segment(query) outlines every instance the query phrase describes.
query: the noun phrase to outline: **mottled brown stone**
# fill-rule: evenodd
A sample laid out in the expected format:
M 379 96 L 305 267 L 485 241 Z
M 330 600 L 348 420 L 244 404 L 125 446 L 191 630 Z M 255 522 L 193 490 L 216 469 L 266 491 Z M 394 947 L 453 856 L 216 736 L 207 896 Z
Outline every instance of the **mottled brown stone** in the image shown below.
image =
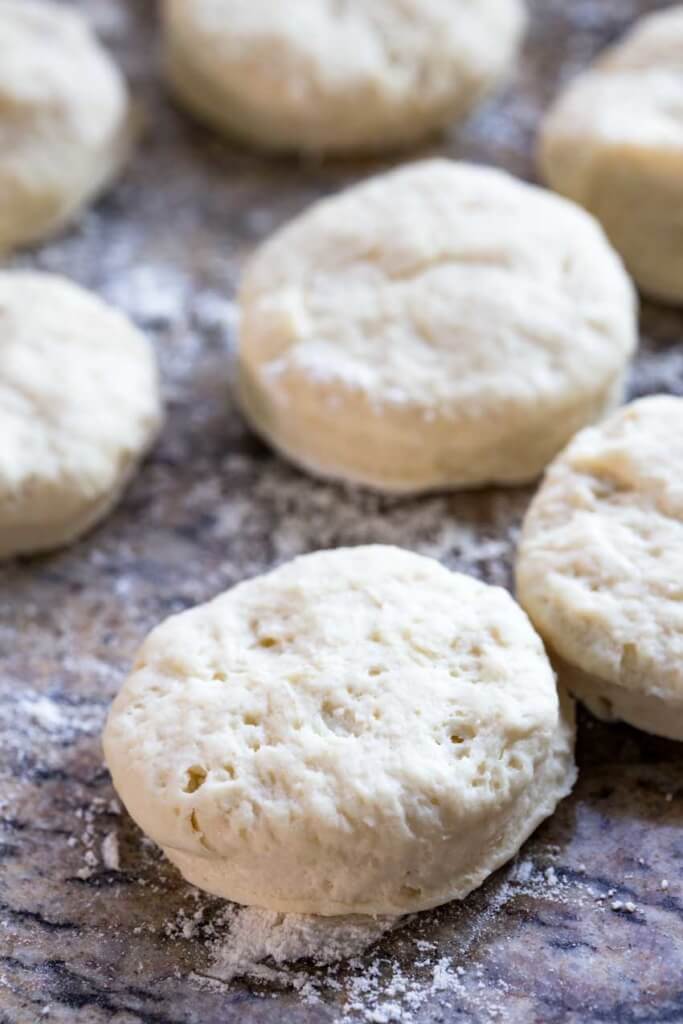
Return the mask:
M 234 288 L 241 262 L 262 236 L 314 199 L 393 161 L 343 165 L 271 161 L 224 144 L 174 110 L 158 82 L 153 3 L 142 0 L 81 0 L 122 62 L 147 113 L 148 133 L 123 181 L 66 235 L 14 261 L 64 272 L 127 308 L 153 337 L 163 367 L 169 419 L 160 444 L 109 521 L 69 551 L 3 566 L 0 577 L 0 1023 L 26 1024 L 41 1020 L 82 1024 L 321 1024 L 341 1020 L 352 980 L 381 954 L 388 977 L 398 964 L 413 981 L 430 975 L 435 955 L 462 969 L 459 988 L 428 990 L 414 1021 L 522 1024 L 620 1024 L 683 1020 L 683 746 L 581 716 L 578 753 L 582 775 L 574 794 L 526 845 L 517 864 L 500 872 L 465 902 L 422 915 L 353 967 L 339 971 L 337 990 L 323 984 L 320 1003 L 308 1004 L 294 992 L 243 984 L 209 990 L 187 976 L 207 969 L 207 949 L 198 938 L 168 937 L 165 926 L 180 909 L 194 906 L 189 889 L 110 802 L 113 792 L 101 759 L 99 733 L 104 713 L 142 637 L 158 620 L 302 550 L 370 541 L 398 542 L 495 582 L 509 584 L 514 535 L 531 493 L 526 489 L 392 501 L 315 482 L 279 461 L 247 432 L 228 395 Z M 538 117 L 557 85 L 642 12 L 669 5 L 645 0 L 534 0 L 525 58 L 511 89 L 430 150 L 501 165 L 524 177 L 533 177 L 532 144 Z M 683 315 L 647 304 L 643 311 L 643 342 L 631 382 L 634 395 L 662 389 L 683 394 Z M 111 830 L 120 838 L 120 871 L 105 868 L 99 844 Z M 437 944 L 428 965 L 420 965 L 422 942 Z M 636 905 L 633 913 L 610 909 L 613 902 Z M 219 902 L 205 901 L 209 916 Z

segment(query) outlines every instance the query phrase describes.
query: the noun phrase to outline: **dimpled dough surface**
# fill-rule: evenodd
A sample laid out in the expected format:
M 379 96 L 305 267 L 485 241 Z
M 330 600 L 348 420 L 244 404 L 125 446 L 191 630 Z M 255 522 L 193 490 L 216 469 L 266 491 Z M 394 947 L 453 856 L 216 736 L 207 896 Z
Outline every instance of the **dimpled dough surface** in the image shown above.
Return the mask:
M 318 913 L 398 913 L 426 908 L 465 895 L 511 855 L 572 786 L 574 780 L 572 708 L 560 711 L 554 677 L 540 641 L 508 593 L 447 570 L 434 561 L 396 548 L 375 546 L 306 555 L 264 576 L 242 583 L 209 603 L 165 621 L 145 641 L 133 671 L 112 707 L 105 734 L 105 755 L 117 789 L 131 814 L 192 883 L 231 899 L 276 910 Z
M 436 488 L 533 480 L 576 430 L 597 419 L 621 399 L 623 372 L 637 342 L 633 288 L 596 222 L 581 209 L 541 189 L 523 184 L 503 172 L 442 160 L 417 163 L 371 180 L 314 206 L 276 234 L 257 251 L 246 270 L 241 291 L 242 318 L 239 351 L 239 400 L 257 432 L 306 469 L 396 492 L 418 492 Z
M 297 0 L 295 18 L 290 4 L 272 0 L 164 0 L 167 76 L 177 96 L 189 109 L 221 130 L 271 148 L 337 152 L 378 149 L 410 143 L 430 134 L 466 112 L 510 70 L 517 53 L 525 21 L 522 0 L 468 0 L 467 4 L 444 0 Z
M 678 5 L 639 20 L 623 41 L 606 51 L 592 68 L 578 76 L 563 92 L 544 122 L 539 155 L 544 176 L 554 188 L 585 206 L 598 217 L 641 288 L 652 296 L 683 304 L 683 225 L 680 212 L 683 205 L 683 6 Z
M 138 462 L 156 435 L 162 418 L 156 364 L 148 341 L 129 321 L 92 294 L 58 276 L 34 272 L 10 271 L 0 274 L 0 530 L 0 557 L 48 549 L 71 541 L 101 518 L 115 502 Z
M 61 226 L 117 173 L 129 150 L 132 136 L 130 110 L 126 86 L 120 73 L 79 14 L 56 3 L 44 3 L 39 0 L 0 0 L 0 251 L 43 238 Z
M 599 427 L 581 432 L 552 466 L 526 517 L 517 566 L 518 596 L 542 635 L 563 661 L 561 677 L 592 710 L 602 718 L 621 718 L 636 726 L 674 739 L 683 739 L 683 399 L 658 395 L 629 405 Z

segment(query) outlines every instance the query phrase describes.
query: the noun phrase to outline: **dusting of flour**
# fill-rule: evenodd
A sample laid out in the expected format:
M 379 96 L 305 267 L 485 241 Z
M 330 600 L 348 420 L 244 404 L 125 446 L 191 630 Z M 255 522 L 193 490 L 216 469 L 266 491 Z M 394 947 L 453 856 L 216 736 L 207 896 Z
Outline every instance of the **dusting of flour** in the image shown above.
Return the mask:
M 237 977 L 248 976 L 269 979 L 274 974 L 265 964 L 271 964 L 279 967 L 307 960 L 318 966 L 325 966 L 345 959 L 358 957 L 389 931 L 397 927 L 402 919 L 390 916 L 365 917 L 359 916 L 322 917 L 311 915 L 287 914 L 248 907 L 232 907 L 222 914 L 222 922 L 230 927 L 228 941 L 218 939 L 211 944 L 212 961 L 210 974 L 215 979 L 228 982 Z
M 569 873 L 554 865 L 559 849 L 546 846 L 540 863 L 522 856 L 505 869 L 474 918 L 454 905 L 433 912 L 405 917 L 347 917 L 321 918 L 309 915 L 286 914 L 222 903 L 215 913 L 216 902 L 196 889 L 189 889 L 188 904 L 165 923 L 166 939 L 202 949 L 202 966 L 191 973 L 190 981 L 217 991 L 233 991 L 243 979 L 252 983 L 252 991 L 267 999 L 278 991 L 293 990 L 307 1004 L 336 1002 L 340 1006 L 339 1024 L 412 1024 L 420 1019 L 420 1011 L 436 999 L 445 1022 L 451 1013 L 468 1013 L 484 1024 L 503 1024 L 511 993 L 509 982 L 484 970 L 474 952 L 495 926 L 500 914 L 520 896 L 531 897 L 571 913 L 579 907 L 599 913 L 607 912 L 615 891 L 585 878 L 585 867 Z M 447 946 L 432 935 L 441 914 L 451 915 L 456 910 Z

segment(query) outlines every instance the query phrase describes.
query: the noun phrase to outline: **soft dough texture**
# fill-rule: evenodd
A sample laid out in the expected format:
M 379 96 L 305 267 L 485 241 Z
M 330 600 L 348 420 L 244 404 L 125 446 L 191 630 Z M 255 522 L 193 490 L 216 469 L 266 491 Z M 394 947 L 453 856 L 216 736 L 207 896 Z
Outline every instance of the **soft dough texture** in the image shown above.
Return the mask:
M 0 251 L 45 237 L 59 228 L 114 177 L 128 153 L 133 132 L 127 92 L 123 78 L 78 13 L 59 4 L 28 0 L 0 0 Z
M 683 303 L 683 73 L 683 6 L 677 6 L 642 19 L 621 43 L 606 52 L 593 67 L 571 83 L 548 114 L 542 130 L 540 160 L 543 173 L 553 187 L 588 208 L 601 222 L 641 288 L 648 294 L 676 303 Z
M 450 572 L 432 560 L 396 548 L 375 546 L 312 554 L 237 586 L 209 603 L 167 620 L 148 637 L 110 714 L 104 738 L 105 755 L 117 790 L 136 822 L 157 841 L 190 882 L 221 896 L 272 910 L 325 914 L 414 912 L 465 895 L 510 857 L 571 788 L 574 780 L 572 707 L 559 708 L 554 676 L 540 642 L 523 613 L 505 591 Z
M 529 510 L 524 527 L 517 566 L 518 597 L 558 659 L 562 681 L 600 718 L 619 718 L 647 731 L 683 740 L 683 399 L 660 396 L 631 403 L 601 426 L 581 432 L 551 467 Z
M 157 433 L 162 418 L 155 360 L 147 340 L 132 324 L 93 295 L 59 277 L 39 273 L 12 271 L 0 274 L 0 550 L 0 557 L 43 550 L 70 542 L 101 518 L 117 499 L 137 463 Z
M 375 178 L 313 207 L 262 245 L 247 268 L 242 286 L 238 392 L 242 407 L 255 429 L 277 448 L 310 471 L 397 492 L 419 492 L 437 488 L 532 480 L 578 429 L 595 420 L 621 400 L 623 372 L 636 344 L 635 304 L 631 283 L 594 220 L 578 207 L 499 171 L 434 159 Z
M 167 78 L 177 96 L 192 112 L 215 127 L 256 144 L 276 149 L 337 152 L 380 149 L 415 142 L 462 116 L 509 71 L 518 49 L 525 21 L 521 0 L 335 0 L 298 0 L 295 4 L 272 0 L 164 0 Z

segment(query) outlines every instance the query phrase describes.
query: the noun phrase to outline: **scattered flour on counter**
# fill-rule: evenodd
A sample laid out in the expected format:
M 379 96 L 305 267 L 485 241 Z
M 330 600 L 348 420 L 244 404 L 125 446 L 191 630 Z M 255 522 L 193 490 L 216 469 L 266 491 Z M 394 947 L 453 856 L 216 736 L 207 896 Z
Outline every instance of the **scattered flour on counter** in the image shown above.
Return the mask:
M 48 697 L 38 697 L 33 699 L 22 700 L 20 706 L 30 720 L 48 732 L 55 732 L 66 725 L 66 719 L 61 707 Z
M 237 331 L 239 324 L 239 310 L 237 304 L 222 293 L 209 289 L 205 289 L 195 293 L 192 299 L 191 311 L 193 320 L 199 328 L 207 331 L 225 333 L 231 336 Z
M 88 745 L 92 738 L 101 732 L 106 708 L 104 703 L 72 700 L 65 692 L 50 696 L 25 688 L 18 689 L 10 677 L 0 687 L 0 726 L 7 738 L 3 753 L 22 765 L 24 770 L 45 773 L 64 769 L 70 758 L 77 760 L 77 749 Z M 112 828 L 112 819 L 121 815 L 121 806 L 116 798 L 90 797 L 87 785 L 80 791 L 86 802 L 65 812 L 65 828 L 72 832 L 66 839 L 67 848 L 82 852 L 82 862 L 74 874 L 82 881 L 88 881 L 102 867 L 111 871 L 119 871 L 119 854 L 117 833 Z M 102 679 L 110 671 L 103 663 L 90 659 L 84 662 L 92 678 Z M 79 789 L 74 782 L 74 791 Z
M 319 917 L 311 915 L 287 914 L 247 907 L 236 907 L 230 914 L 228 940 L 217 940 L 211 948 L 212 960 L 209 975 L 219 980 L 229 981 L 236 977 L 252 975 L 265 961 L 276 965 L 291 964 L 306 958 L 319 966 L 359 956 L 387 932 L 396 928 L 403 919 L 395 916 L 366 917 L 362 916 Z
M 104 298 L 122 310 L 130 317 L 143 326 L 164 327 L 179 321 L 183 318 L 190 299 L 190 281 L 186 274 L 169 265 L 141 264 L 120 272 L 102 288 Z
M 182 329 L 186 335 L 191 327 L 227 338 L 233 338 L 238 326 L 239 314 L 237 303 L 224 291 L 197 286 L 187 274 L 168 264 L 143 264 L 121 270 L 108 280 L 102 291 L 103 297 L 117 307 L 142 326 L 151 330 Z
M 96 734 L 101 730 L 104 717 L 104 707 L 85 701 L 71 701 L 67 696 L 60 694 L 52 697 L 29 689 L 9 675 L 0 686 L 0 728 L 7 729 L 8 744 L 18 756 L 30 755 L 46 765 L 59 764 L 59 744 L 70 745 L 80 738 Z M 91 674 L 95 672 L 99 663 L 95 662 L 87 667 Z M 45 733 L 49 734 L 51 742 L 46 744 Z
M 190 890 L 189 903 L 165 923 L 164 934 L 172 941 L 189 941 L 202 951 L 202 964 L 189 977 L 200 986 L 227 992 L 244 979 L 265 997 L 277 990 L 294 990 L 307 1005 L 333 998 L 340 1008 L 338 1024 L 414 1024 L 427 1005 L 437 1005 L 447 1021 L 448 1013 L 483 1024 L 503 1024 L 511 990 L 505 978 L 493 976 L 477 962 L 476 950 L 508 904 L 519 896 L 533 896 L 557 907 L 595 906 L 593 892 L 581 876 L 551 864 L 557 853 L 548 846 L 542 864 L 523 857 L 516 860 L 474 915 L 456 913 L 447 950 L 441 942 L 426 940 L 421 926 L 433 927 L 431 916 L 323 918 L 306 915 L 290 915 L 229 904 L 219 904 L 198 890 Z M 389 939 L 388 944 L 376 945 L 383 936 Z
M 440 956 L 435 961 L 419 962 L 420 971 L 417 975 L 413 968 L 409 976 L 399 965 L 380 958 L 372 962 L 364 972 L 353 977 L 346 985 L 346 1005 L 342 1020 L 346 1024 L 359 1021 L 365 1024 L 389 1024 L 394 1021 L 409 1024 L 416 1019 L 415 1015 L 433 996 L 438 995 L 438 1005 L 444 1014 L 457 1006 L 460 1015 L 465 1009 L 469 1016 L 475 1012 L 478 1021 L 495 1023 L 503 1020 L 504 1000 L 509 990 L 505 980 L 488 978 L 477 968 L 467 970 L 462 966 L 455 965 L 448 956 Z
M 106 835 L 101 844 L 101 849 L 102 861 L 106 869 L 117 872 L 120 868 L 120 858 L 117 833 L 112 831 Z
M 100 867 L 100 859 L 105 868 L 118 871 L 118 841 L 115 833 L 108 833 L 102 841 L 98 843 L 98 829 L 100 816 L 112 813 L 105 798 L 95 797 L 88 805 L 76 809 L 75 816 L 80 825 L 77 834 L 71 837 L 69 845 L 74 846 L 79 843 L 83 849 L 83 865 L 76 873 L 78 878 L 85 881 L 92 877 Z M 109 866 L 115 861 L 117 866 L 113 868 Z
M 528 493 L 522 488 L 497 493 L 487 507 L 489 522 L 485 527 L 481 523 L 481 497 L 478 493 L 428 496 L 418 501 L 387 497 L 365 490 L 312 480 L 302 489 L 300 476 L 281 461 L 273 459 L 250 485 L 250 500 L 241 508 L 233 501 L 228 513 L 233 521 L 226 523 L 226 530 L 233 526 L 237 510 L 246 530 L 260 509 L 266 507 L 272 522 L 268 536 L 273 550 L 273 562 L 280 563 L 316 548 L 372 543 L 395 544 L 438 559 L 451 568 L 477 576 L 497 585 L 506 585 L 516 543 L 519 523 L 528 504 Z M 225 476 L 240 478 L 240 456 L 225 456 Z M 453 511 L 456 500 L 457 516 Z

